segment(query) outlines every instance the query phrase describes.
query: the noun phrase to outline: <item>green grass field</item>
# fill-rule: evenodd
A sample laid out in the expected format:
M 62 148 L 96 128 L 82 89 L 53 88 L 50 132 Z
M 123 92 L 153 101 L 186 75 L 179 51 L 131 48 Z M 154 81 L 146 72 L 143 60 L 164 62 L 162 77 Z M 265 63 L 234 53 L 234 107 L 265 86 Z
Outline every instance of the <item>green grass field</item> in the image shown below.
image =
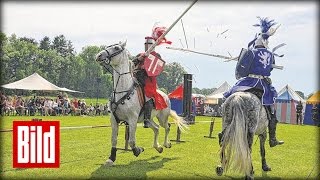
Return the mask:
M 152 148 L 153 140 L 153 133 L 151 129 L 144 129 L 140 124 L 137 130 L 137 145 L 145 148 L 145 151 L 137 158 L 130 152 L 118 150 L 116 164 L 112 167 L 102 166 L 109 156 L 111 145 L 111 128 L 94 128 L 61 130 L 61 161 L 60 168 L 52 169 L 15 169 L 12 165 L 12 132 L 1 133 L 1 168 L 1 178 L 10 179 L 32 179 L 36 178 L 43 179 L 56 179 L 60 178 L 85 179 L 97 178 L 114 179 L 227 179 L 243 178 L 242 174 L 233 172 L 228 172 L 222 176 L 216 176 L 215 169 L 219 162 L 217 133 L 221 130 L 221 118 L 216 118 L 213 134 L 216 138 L 203 138 L 209 134 L 209 130 L 211 117 L 205 117 L 197 116 L 195 125 L 190 125 L 189 132 L 181 134 L 181 140 L 187 141 L 183 143 L 172 142 L 172 148 L 168 149 L 166 147 L 161 155 L 156 150 Z M 272 171 L 266 173 L 262 171 L 259 150 L 259 141 L 257 136 L 255 136 L 253 148 L 253 163 L 256 179 L 319 179 L 319 128 L 312 126 L 303 126 L 284 124 L 278 124 L 277 134 L 277 138 L 285 141 L 284 145 L 271 148 L 266 143 L 266 157 L 268 165 L 272 168 Z M 37 117 L 46 120 L 60 120 L 61 127 L 74 126 L 82 126 L 105 125 L 110 124 L 109 116 L 92 117 L 84 116 L 70 116 L 64 117 L 59 116 L 55 117 Z M 30 120 L 32 117 L 20 116 L 6 117 L 1 120 L 1 129 L 12 129 L 12 120 Z M 120 127 L 118 142 L 118 147 L 124 147 L 124 127 Z M 176 139 L 176 125 L 171 126 L 170 139 Z M 164 133 L 164 129 L 160 130 L 159 142 L 163 145 Z

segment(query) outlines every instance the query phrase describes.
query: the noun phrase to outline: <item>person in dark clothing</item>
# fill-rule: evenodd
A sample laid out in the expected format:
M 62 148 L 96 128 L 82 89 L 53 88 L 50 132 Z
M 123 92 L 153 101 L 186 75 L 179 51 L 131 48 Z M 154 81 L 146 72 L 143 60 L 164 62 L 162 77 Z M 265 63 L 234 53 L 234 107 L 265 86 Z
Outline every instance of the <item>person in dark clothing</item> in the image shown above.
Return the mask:
M 302 112 L 303 106 L 301 101 L 299 101 L 299 102 L 296 106 L 296 116 L 297 114 L 296 118 L 297 124 L 303 125 L 302 124 Z
M 311 109 L 312 115 L 312 119 L 314 122 L 314 124 L 320 127 L 319 118 L 319 110 L 316 104 L 313 104 L 312 111 Z

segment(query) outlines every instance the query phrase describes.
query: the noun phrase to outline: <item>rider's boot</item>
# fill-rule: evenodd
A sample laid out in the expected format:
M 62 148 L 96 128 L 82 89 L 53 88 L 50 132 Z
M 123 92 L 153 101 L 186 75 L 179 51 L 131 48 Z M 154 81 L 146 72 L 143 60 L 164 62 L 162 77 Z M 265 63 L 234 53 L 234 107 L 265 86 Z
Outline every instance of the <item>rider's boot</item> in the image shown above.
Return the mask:
M 269 119 L 268 127 L 269 129 L 269 143 L 270 147 L 275 147 L 275 146 L 284 144 L 284 141 L 278 141 L 276 138 L 276 130 L 277 122 L 278 122 L 276 118 L 276 114 L 274 110 L 273 109 L 272 111 L 270 106 L 265 109 L 268 109 L 270 116 L 268 119 Z
M 151 120 L 151 115 L 153 107 L 153 100 L 151 99 L 145 103 L 144 118 L 144 126 L 142 127 L 147 128 L 149 128 L 151 125 L 150 118 Z

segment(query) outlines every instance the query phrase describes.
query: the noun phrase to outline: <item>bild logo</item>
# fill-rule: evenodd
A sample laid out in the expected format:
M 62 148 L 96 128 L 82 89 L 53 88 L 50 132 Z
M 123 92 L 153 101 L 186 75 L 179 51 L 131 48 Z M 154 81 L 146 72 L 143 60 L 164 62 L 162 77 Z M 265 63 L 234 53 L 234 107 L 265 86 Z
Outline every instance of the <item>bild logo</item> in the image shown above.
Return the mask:
M 60 162 L 60 121 L 13 121 L 13 168 L 59 168 Z

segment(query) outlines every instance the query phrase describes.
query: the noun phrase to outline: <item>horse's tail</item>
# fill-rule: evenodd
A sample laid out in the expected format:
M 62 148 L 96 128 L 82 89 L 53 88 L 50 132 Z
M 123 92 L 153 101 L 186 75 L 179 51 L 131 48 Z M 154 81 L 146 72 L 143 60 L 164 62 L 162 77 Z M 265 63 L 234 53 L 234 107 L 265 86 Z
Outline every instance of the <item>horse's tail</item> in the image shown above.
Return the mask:
M 234 170 L 246 174 L 250 174 L 251 168 L 251 153 L 249 148 L 247 136 L 248 132 L 248 128 L 246 120 L 246 112 L 244 108 L 244 102 L 241 96 L 237 95 L 236 94 L 230 102 L 231 123 L 226 127 L 221 145 L 220 154 L 222 161 L 222 167 L 227 171 L 232 164 Z
M 184 131 L 189 128 L 187 125 L 187 123 L 183 118 L 179 117 L 175 111 L 174 110 L 170 110 L 170 117 L 172 117 L 174 121 L 174 122 L 182 132 L 186 132 Z

